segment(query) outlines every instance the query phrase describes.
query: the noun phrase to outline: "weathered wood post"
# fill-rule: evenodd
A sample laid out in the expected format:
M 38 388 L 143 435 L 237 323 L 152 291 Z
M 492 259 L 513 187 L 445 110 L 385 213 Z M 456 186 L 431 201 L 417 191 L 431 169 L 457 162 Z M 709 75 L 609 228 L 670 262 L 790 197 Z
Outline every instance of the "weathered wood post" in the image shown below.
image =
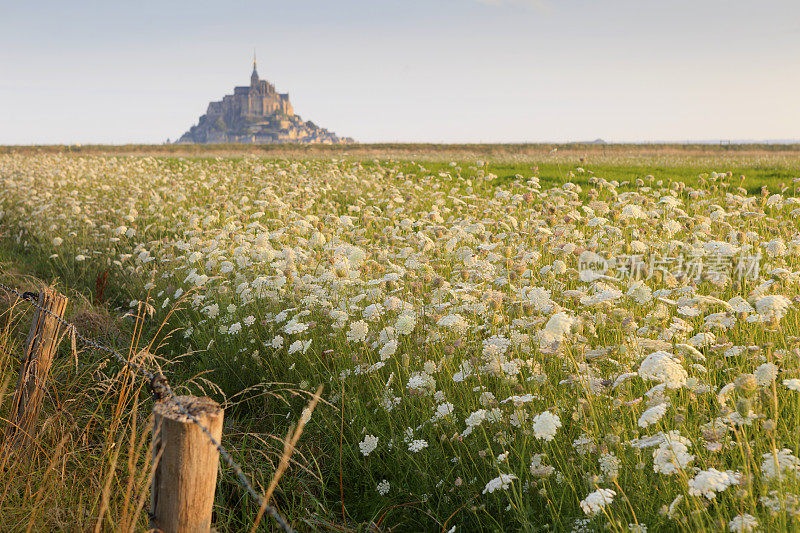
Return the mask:
M 208 533 L 211 528 L 211 522 L 218 467 L 219 452 L 204 432 L 178 409 L 174 402 L 167 399 L 156 403 L 154 407 L 153 448 L 154 474 L 151 486 L 151 529 L 165 533 Z M 220 442 L 222 433 L 224 410 L 214 401 L 207 397 L 177 396 L 178 401 Z
M 45 288 L 38 295 L 37 303 L 52 314 L 36 309 L 30 326 L 19 373 L 17 387 L 14 395 L 7 442 L 21 444 L 33 437 L 40 407 L 44 396 L 47 378 L 58 346 L 61 324 L 55 317 L 63 318 L 68 299 L 51 288 Z

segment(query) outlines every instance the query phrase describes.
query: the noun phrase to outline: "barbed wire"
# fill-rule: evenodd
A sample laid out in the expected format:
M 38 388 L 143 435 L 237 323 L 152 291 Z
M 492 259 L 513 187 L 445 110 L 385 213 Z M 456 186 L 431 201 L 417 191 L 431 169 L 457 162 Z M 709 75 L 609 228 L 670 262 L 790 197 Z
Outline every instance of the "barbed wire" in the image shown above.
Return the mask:
M 165 377 L 159 372 L 153 373 L 143 365 L 125 358 L 118 351 L 100 344 L 89 338 L 79 333 L 74 324 L 69 322 L 42 306 L 36 300 L 39 294 L 32 292 L 25 292 L 21 293 L 16 289 L 0 282 L 0 288 L 15 295 L 21 300 L 26 301 L 34 307 L 54 318 L 58 322 L 71 330 L 72 335 L 86 344 L 111 355 L 121 364 L 141 373 L 147 379 L 148 384 L 156 399 L 167 399 L 178 407 L 179 411 L 204 432 L 228 466 L 232 468 L 238 479 L 240 484 L 277 523 L 284 532 L 291 533 L 295 532 L 288 523 L 273 506 L 265 503 L 262 495 L 255 490 L 242 469 L 233 459 L 227 450 L 213 436 L 210 432 L 178 399 Z

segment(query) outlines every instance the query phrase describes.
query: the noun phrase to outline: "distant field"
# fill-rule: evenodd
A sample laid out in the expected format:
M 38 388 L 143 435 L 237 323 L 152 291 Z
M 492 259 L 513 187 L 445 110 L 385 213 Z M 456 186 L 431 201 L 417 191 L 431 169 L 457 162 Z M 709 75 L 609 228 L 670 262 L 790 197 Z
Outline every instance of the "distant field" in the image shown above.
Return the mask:
M 158 145 L 80 145 L 0 146 L 0 153 L 59 153 L 66 152 L 89 155 L 149 155 L 193 157 L 251 155 L 294 158 L 307 157 L 345 157 L 362 158 L 369 157 L 437 160 L 481 157 L 502 160 L 518 158 L 535 159 L 550 156 L 557 158 L 576 158 L 586 155 L 612 155 L 640 158 L 665 156 L 720 157 L 740 156 L 759 157 L 769 156 L 795 158 L 800 157 L 800 144 L 604 144 L 582 143 L 502 144 L 424 144 L 388 143 L 381 144 L 299 145 L 286 144 L 278 145 L 227 144 L 211 145 L 162 144 Z M 550 154 L 556 148 L 557 155 Z
M 0 154 L 47 154 L 174 157 L 181 158 L 239 158 L 246 157 L 305 160 L 334 159 L 366 161 L 374 160 L 425 163 L 425 168 L 435 172 L 449 167 L 451 160 L 465 166 L 480 160 L 489 163 L 489 171 L 508 181 L 518 174 L 526 176 L 534 172 L 546 183 L 557 183 L 569 180 L 583 182 L 591 175 L 578 173 L 576 168 L 582 168 L 606 179 L 622 181 L 652 176 L 657 180 L 672 180 L 695 184 L 698 175 L 712 171 L 727 172 L 746 177 L 743 186 L 752 192 L 763 186 L 790 185 L 793 178 L 800 178 L 800 144 L 741 144 L 719 145 L 697 144 L 555 144 L 366 144 L 332 145 L 88 145 L 0 146 Z
M 87 334 L 136 354 L 151 339 L 147 362 L 160 362 L 173 385 L 229 402 L 223 440 L 259 488 L 267 487 L 282 451 L 281 440 L 319 384 L 325 388 L 273 501 L 301 531 L 736 531 L 793 529 L 800 514 L 800 219 L 800 146 L 444 145 L 251 146 L 166 146 L 0 147 L 0 281 L 27 289 L 37 280 L 55 283 L 76 302 L 72 316 Z M 113 396 L 123 372 L 88 349 L 75 357 L 64 345 L 51 394 L 64 408 L 48 412 L 48 421 L 69 413 L 72 426 L 47 425 L 41 448 L 70 435 L 60 483 L 16 474 L 0 497 L 0 524 L 8 529 L 91 529 L 106 479 L 114 486 L 104 524 L 147 523 L 145 514 L 131 516 L 122 496 L 126 468 L 139 476 L 148 464 L 130 443 L 148 413 L 149 399 Z M 226 467 L 218 480 L 215 524 L 220 531 L 247 531 L 257 512 Z M 0 381 L 14 383 L 24 329 L 0 306 Z M 123 315 L 141 307 L 152 315 L 138 333 Z M 43 498 L 60 512 L 31 511 Z M 106 435 L 108 421 L 121 424 L 121 434 Z

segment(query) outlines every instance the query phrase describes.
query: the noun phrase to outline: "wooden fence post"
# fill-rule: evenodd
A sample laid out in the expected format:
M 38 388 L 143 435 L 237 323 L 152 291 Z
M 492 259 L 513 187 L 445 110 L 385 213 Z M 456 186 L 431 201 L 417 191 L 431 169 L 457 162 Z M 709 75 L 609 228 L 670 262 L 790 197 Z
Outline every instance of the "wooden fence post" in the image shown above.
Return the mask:
M 38 416 L 52 362 L 58 346 L 59 340 L 60 323 L 53 315 L 62 319 L 68 299 L 51 288 L 44 288 L 38 295 L 37 303 L 52 314 L 36 309 L 29 329 L 29 333 L 26 341 L 16 390 L 14 395 L 10 420 L 9 435 L 14 443 L 21 444 L 33 437 Z
M 218 467 L 219 452 L 204 432 L 178 409 L 174 402 L 167 399 L 156 403 L 154 407 L 153 448 L 154 473 L 151 488 L 151 529 L 165 533 L 208 533 L 211 528 L 211 522 Z M 177 396 L 178 401 L 208 430 L 218 443 L 221 439 L 224 411 L 216 402 L 207 397 Z

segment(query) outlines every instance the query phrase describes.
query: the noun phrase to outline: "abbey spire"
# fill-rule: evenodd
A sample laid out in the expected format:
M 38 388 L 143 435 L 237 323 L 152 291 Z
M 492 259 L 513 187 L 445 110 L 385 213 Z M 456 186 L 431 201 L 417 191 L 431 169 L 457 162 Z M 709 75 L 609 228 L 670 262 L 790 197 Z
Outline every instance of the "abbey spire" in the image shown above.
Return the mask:
M 253 70 L 251 76 L 251 85 L 256 85 L 259 80 L 259 78 L 257 70 L 257 65 L 256 52 L 254 48 L 253 59 Z

